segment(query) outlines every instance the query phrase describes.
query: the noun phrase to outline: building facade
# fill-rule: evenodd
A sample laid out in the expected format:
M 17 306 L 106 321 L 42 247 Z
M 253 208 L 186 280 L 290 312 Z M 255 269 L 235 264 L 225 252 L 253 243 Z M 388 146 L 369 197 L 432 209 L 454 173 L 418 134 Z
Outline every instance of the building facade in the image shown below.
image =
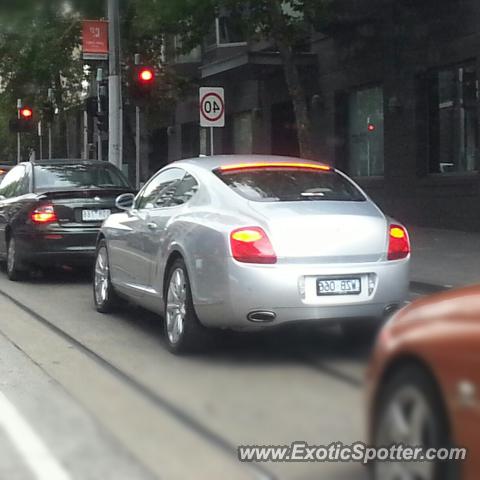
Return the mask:
M 477 0 L 401 1 L 373 0 L 345 0 L 340 2 L 346 13 L 325 32 L 312 34 L 308 47 L 298 54 L 297 60 L 308 97 L 317 158 L 344 171 L 353 177 L 386 212 L 410 225 L 480 231 L 480 210 L 479 139 L 480 5 Z M 214 142 L 215 153 L 249 153 L 299 155 L 292 104 L 285 83 L 282 64 L 278 54 L 270 43 L 246 43 L 229 25 L 226 17 L 216 20 L 214 32 L 202 47 L 188 55 L 175 57 L 176 68 L 205 86 L 224 86 L 226 95 L 226 127 L 215 131 Z M 209 132 L 199 127 L 198 97 L 193 95 L 178 104 L 172 123 L 159 132 L 169 145 L 163 148 L 162 163 L 209 153 Z M 154 152 L 150 160 L 155 164 L 159 157 Z

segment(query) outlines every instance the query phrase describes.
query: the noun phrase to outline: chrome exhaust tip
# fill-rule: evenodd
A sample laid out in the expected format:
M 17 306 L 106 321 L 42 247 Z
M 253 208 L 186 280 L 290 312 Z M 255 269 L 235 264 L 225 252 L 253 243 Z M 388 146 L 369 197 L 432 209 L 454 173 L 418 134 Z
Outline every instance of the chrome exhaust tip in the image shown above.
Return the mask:
M 250 312 L 247 316 L 248 320 L 255 323 L 266 323 L 275 321 L 276 315 L 274 312 L 269 311 L 252 311 L 254 312 Z

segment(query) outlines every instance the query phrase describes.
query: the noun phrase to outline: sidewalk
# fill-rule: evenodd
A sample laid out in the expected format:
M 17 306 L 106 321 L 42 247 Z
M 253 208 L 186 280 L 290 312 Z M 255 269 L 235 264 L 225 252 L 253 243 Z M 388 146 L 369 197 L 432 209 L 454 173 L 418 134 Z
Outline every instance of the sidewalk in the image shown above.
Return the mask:
M 471 284 L 480 283 L 480 233 L 469 233 L 449 230 L 429 229 L 417 227 L 409 227 L 412 246 L 411 277 L 412 282 L 429 285 L 455 287 Z

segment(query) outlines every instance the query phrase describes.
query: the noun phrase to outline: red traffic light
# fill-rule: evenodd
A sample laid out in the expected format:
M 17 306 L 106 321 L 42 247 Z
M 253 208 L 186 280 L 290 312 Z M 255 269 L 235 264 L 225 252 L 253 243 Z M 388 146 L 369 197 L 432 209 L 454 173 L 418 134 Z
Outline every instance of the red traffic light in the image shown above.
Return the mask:
M 376 126 L 375 125 L 370 123 L 367 128 L 368 128 L 368 131 L 372 132 L 376 130 Z
M 149 84 L 153 82 L 155 78 L 155 73 L 153 68 L 151 67 L 142 67 L 138 69 L 138 81 L 144 84 Z
M 27 107 L 22 107 L 24 108 L 20 109 L 20 114 L 21 118 L 26 119 L 31 119 L 33 116 L 33 111 L 31 108 Z

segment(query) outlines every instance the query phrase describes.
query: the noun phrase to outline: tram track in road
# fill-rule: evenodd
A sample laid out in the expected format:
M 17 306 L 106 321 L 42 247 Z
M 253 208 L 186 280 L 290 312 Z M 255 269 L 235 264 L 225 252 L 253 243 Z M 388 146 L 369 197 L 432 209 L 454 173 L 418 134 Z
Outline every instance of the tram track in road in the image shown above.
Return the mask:
M 373 346 L 371 341 L 369 345 L 363 344 L 360 348 L 356 345 L 347 342 L 339 335 L 333 335 L 328 330 L 322 330 L 321 340 L 320 344 L 312 344 L 308 336 L 300 338 L 299 349 L 295 343 L 281 346 L 278 348 L 290 359 L 308 368 L 337 381 L 356 389 L 361 389 L 364 381 L 363 366 L 368 362 L 369 352 Z M 54 323 L 25 304 L 6 291 L 0 289 L 0 293 L 56 333 L 79 348 L 95 360 L 104 364 L 105 368 L 112 368 L 117 373 L 124 376 L 129 382 L 140 390 L 146 390 L 146 395 L 156 399 L 160 404 L 165 403 L 167 411 L 171 407 L 174 411 L 177 407 L 154 392 L 127 373 L 117 367 L 107 359 L 67 332 Z M 429 293 L 445 290 L 447 287 L 437 287 L 423 284 L 411 283 L 411 296 L 412 300 Z M 249 346 L 249 340 L 244 342 L 240 341 L 240 348 Z M 353 364 L 357 368 L 352 368 Z M 238 351 L 238 345 L 235 346 Z
M 204 440 L 228 455 L 237 458 L 237 446 L 212 430 L 194 417 L 131 376 L 104 357 L 41 315 L 6 292 L 0 289 L 0 296 L 11 302 L 50 331 L 94 361 L 97 365 L 134 390 L 160 409 L 165 412 L 184 426 L 198 435 Z M 257 480 L 277 480 L 277 476 L 262 465 L 253 463 L 245 465 L 251 471 Z M 13 342 L 20 351 L 21 347 Z
M 362 439 L 362 411 L 356 407 L 361 397 L 366 365 L 371 347 L 370 341 L 361 345 L 351 339 L 347 341 L 338 329 L 321 327 L 305 328 L 301 326 L 254 334 L 223 333 L 212 336 L 219 341 L 203 354 L 185 358 L 173 357 L 164 350 L 157 317 L 135 308 L 123 310 L 114 315 L 102 316 L 89 309 L 90 285 L 86 278 L 59 273 L 32 280 L 25 284 L 11 284 L 0 279 L 0 295 L 12 302 L 41 328 L 59 344 L 70 345 L 80 364 L 82 356 L 103 375 L 111 374 L 126 391 L 136 392 L 150 411 L 149 416 L 167 415 L 184 431 L 188 431 L 224 459 L 236 460 L 238 444 L 284 444 L 304 436 L 312 441 L 328 443 L 332 438 L 347 441 Z M 290 465 L 260 465 L 247 473 L 258 478 L 297 478 L 299 473 Z M 322 466 L 302 466 L 303 479 L 322 472 Z M 69 389 L 71 380 L 63 376 Z M 98 412 L 95 403 L 92 411 Z

